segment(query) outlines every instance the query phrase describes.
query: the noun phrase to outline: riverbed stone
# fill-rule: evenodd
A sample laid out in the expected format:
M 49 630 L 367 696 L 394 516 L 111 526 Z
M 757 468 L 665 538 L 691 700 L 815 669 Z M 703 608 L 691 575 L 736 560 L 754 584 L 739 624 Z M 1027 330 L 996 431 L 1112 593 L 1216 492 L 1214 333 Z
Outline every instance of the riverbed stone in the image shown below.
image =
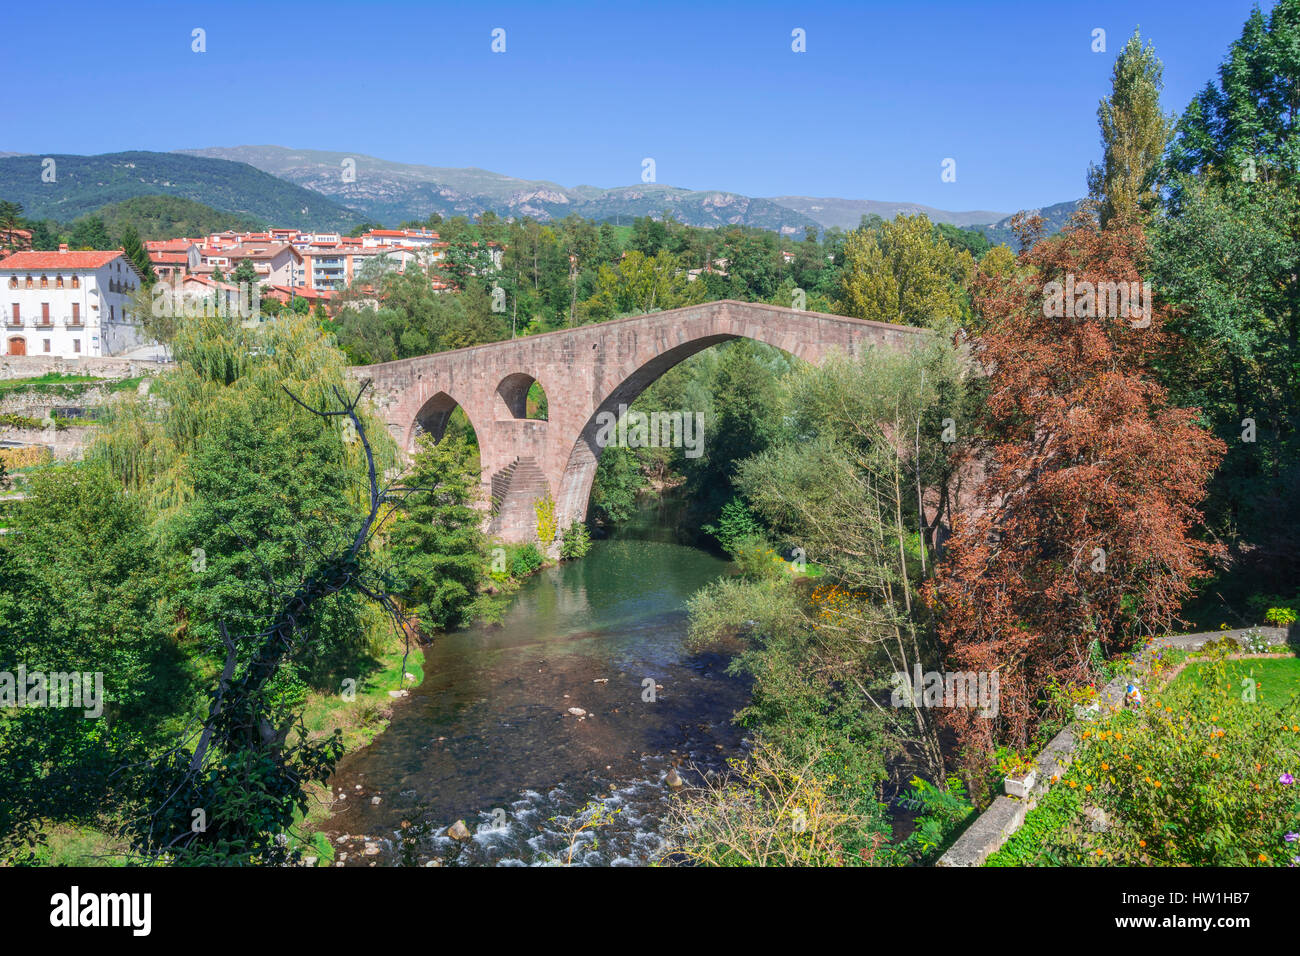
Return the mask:
M 447 829 L 446 835 L 454 840 L 462 843 L 471 839 L 471 834 L 467 826 L 463 820 L 458 820 Z

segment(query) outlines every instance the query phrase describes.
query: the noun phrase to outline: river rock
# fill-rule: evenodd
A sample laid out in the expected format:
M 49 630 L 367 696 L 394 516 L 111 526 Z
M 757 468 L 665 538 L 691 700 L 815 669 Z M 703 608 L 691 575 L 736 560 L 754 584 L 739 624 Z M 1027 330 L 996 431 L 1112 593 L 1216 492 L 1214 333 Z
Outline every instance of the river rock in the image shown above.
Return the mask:
M 584 709 L 574 706 L 576 707 L 570 707 L 567 712 L 572 715 L 578 717 L 585 717 L 587 713 Z
M 380 849 L 376 843 L 366 842 L 364 849 L 364 854 L 367 856 L 375 856 L 380 853 Z
M 381 805 L 382 801 L 381 797 L 376 795 L 372 797 L 370 802 L 372 806 L 376 806 Z
M 684 782 L 675 767 L 669 769 L 668 773 L 665 777 L 665 784 L 673 791 L 679 790 L 684 786 Z
M 446 835 L 459 842 L 468 841 L 471 837 L 471 833 L 463 820 L 458 820 L 446 830 Z
M 399 690 L 394 690 L 388 691 L 388 695 L 392 698 L 404 698 L 409 696 L 409 691 L 404 689 Z
M 303 859 L 303 865 L 307 867 L 316 867 L 318 864 L 318 857 L 314 856 L 308 856 Z

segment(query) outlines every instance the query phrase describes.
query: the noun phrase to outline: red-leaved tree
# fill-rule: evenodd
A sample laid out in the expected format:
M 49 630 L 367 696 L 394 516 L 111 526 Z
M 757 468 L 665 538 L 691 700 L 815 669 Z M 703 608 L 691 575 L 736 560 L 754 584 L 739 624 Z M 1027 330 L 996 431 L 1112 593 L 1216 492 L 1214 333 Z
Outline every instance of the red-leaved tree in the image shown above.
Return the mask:
M 1222 444 L 1197 423 L 1197 410 L 1172 407 L 1147 364 L 1169 344 L 1158 303 L 1114 304 L 1116 284 L 1139 282 L 1145 244 L 1141 226 L 1119 222 L 1104 230 L 1082 220 L 1062 234 L 1035 242 L 1019 255 L 1015 270 L 977 279 L 975 306 L 985 326 L 975 352 L 989 374 L 987 414 L 980 453 L 988 470 L 974 506 L 959 517 L 928 595 L 937 617 L 946 666 L 953 670 L 999 671 L 1000 703 L 995 720 L 962 709 L 946 713 L 971 772 L 984 767 L 997 742 L 1023 748 L 1042 714 L 1041 701 L 1050 682 L 1091 682 L 1090 648 L 1094 641 L 1107 657 L 1130 647 L 1138 637 L 1167 630 L 1216 548 L 1193 537 L 1206 484 L 1223 451 Z

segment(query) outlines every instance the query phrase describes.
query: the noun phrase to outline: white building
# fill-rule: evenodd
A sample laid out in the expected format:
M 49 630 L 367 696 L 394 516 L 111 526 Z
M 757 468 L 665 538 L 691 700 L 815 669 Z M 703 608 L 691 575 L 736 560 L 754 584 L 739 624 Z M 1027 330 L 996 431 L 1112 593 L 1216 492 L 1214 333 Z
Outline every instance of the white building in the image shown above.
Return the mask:
M 138 317 L 133 312 L 132 295 L 141 283 L 141 276 L 121 251 L 70 251 L 62 244 L 58 252 L 30 251 L 17 253 L 0 260 L 0 289 L 5 294 L 3 314 L 3 353 L 10 355 L 45 355 L 66 357 L 115 355 L 145 343 L 146 339 Z

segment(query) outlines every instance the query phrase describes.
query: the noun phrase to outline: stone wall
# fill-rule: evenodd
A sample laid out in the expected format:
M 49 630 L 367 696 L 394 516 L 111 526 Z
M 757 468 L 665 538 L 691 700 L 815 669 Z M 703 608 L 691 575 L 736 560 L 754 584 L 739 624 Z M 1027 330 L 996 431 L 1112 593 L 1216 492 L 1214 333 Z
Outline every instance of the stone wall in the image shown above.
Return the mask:
M 1036 760 L 1037 779 L 1029 797 L 1023 800 L 1004 795 L 997 798 L 961 835 L 935 865 L 948 867 L 979 866 L 1020 828 L 1029 812 L 1050 788 L 1052 777 L 1060 775 L 1071 762 L 1076 745 L 1075 734 L 1076 724 L 1065 728 L 1047 744 Z M 1210 642 L 1229 637 L 1243 644 L 1252 629 L 1264 634 L 1270 645 L 1276 646 L 1288 643 L 1288 629 L 1277 627 L 1253 628 L 1164 637 L 1153 640 L 1138 661 L 1140 671 L 1150 652 L 1164 648 L 1173 648 L 1191 651 L 1200 649 Z M 1128 679 L 1127 675 L 1110 682 L 1098 695 L 1103 712 L 1113 712 L 1123 706 L 1124 693 Z
M 155 375 L 163 369 L 174 367 L 174 363 L 112 357 L 67 358 L 37 355 L 20 356 L 0 355 L 0 380 L 37 377 L 50 373 L 91 376 L 109 379 L 119 379 Z
M 0 427 L 0 441 L 16 442 L 25 445 L 43 445 L 51 449 L 56 461 L 79 460 L 83 456 L 85 448 L 95 436 L 95 426 L 81 426 L 71 425 L 63 429 L 48 428 L 44 429 L 30 429 L 6 427 Z

